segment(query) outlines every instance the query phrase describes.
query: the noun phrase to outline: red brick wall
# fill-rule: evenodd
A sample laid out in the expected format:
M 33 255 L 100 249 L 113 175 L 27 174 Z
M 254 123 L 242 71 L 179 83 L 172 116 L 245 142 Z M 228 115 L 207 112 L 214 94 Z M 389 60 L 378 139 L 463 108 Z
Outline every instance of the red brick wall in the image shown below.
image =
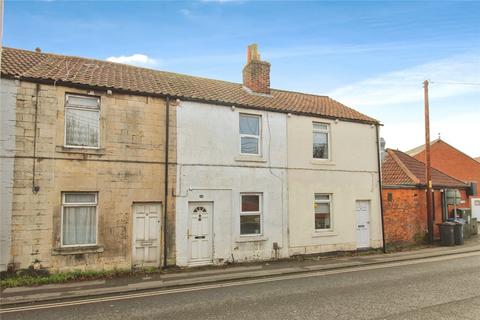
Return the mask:
M 425 240 L 427 227 L 426 192 L 424 189 L 385 189 L 382 191 L 383 195 L 384 223 L 385 239 L 387 244 L 412 244 L 421 242 Z M 434 220 L 434 233 L 436 240 L 439 234 L 437 224 L 442 222 L 442 213 L 441 192 L 435 189 L 434 194 L 435 209 Z M 388 201 L 388 194 L 392 193 L 392 201 Z
M 433 167 L 449 175 L 462 181 L 469 182 L 475 181 L 480 184 L 480 163 L 471 158 L 442 141 L 441 140 L 431 145 L 431 162 Z M 413 157 L 425 163 L 425 154 L 423 150 L 422 152 Z M 470 207 L 470 201 L 468 198 L 466 202 L 462 207 Z M 476 193 L 480 192 L 478 189 Z
M 384 223 L 385 241 L 387 244 L 400 243 L 409 243 L 418 241 L 423 239 L 426 227 L 426 217 L 424 218 L 422 207 L 419 203 L 425 203 L 420 200 L 422 190 L 414 189 L 383 189 Z M 392 201 L 389 201 L 388 193 L 391 193 Z

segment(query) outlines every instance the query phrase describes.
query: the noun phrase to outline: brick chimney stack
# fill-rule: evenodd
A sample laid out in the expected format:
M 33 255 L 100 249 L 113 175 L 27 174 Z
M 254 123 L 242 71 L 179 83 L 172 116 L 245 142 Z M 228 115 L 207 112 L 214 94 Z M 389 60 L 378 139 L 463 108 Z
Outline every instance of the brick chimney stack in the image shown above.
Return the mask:
M 270 63 L 260 60 L 260 54 L 258 53 L 257 44 L 252 44 L 248 46 L 247 53 L 247 63 L 243 69 L 243 85 L 253 91 L 253 92 L 265 94 L 270 94 Z

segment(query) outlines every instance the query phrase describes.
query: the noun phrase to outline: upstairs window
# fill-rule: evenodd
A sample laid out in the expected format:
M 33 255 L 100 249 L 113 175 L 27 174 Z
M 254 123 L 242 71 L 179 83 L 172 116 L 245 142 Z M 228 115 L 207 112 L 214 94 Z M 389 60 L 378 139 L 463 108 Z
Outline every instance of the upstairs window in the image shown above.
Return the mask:
M 331 229 L 331 194 L 315 194 L 314 217 L 315 215 L 315 230 L 327 230 Z
M 324 123 L 313 123 L 313 159 L 329 159 L 329 142 L 330 138 L 329 136 L 330 126 Z
M 262 232 L 261 219 L 262 221 L 262 207 L 261 194 L 242 194 L 241 197 L 240 227 L 240 235 L 260 235 Z
M 240 134 L 240 153 L 247 155 L 260 155 L 261 129 L 261 116 L 244 114 L 240 114 L 239 122 Z
M 99 148 L 99 127 L 100 105 L 100 99 L 97 97 L 92 97 L 72 95 L 66 95 L 65 122 L 65 146 L 72 147 Z

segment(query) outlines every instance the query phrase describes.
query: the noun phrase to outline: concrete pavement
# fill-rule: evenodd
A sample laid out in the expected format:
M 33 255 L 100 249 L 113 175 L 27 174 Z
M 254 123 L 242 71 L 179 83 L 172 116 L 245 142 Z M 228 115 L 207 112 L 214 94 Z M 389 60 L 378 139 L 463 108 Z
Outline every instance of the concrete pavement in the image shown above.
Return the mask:
M 460 254 L 480 251 L 480 238 L 477 237 L 468 241 L 464 246 L 446 247 L 436 247 L 418 250 L 386 254 L 376 254 L 333 257 L 307 257 L 301 261 L 292 260 L 226 267 L 205 268 L 206 270 L 191 269 L 178 272 L 170 272 L 140 277 L 117 278 L 106 280 L 100 280 L 61 284 L 46 285 L 35 287 L 26 287 L 8 288 L 2 291 L 0 302 L 2 306 L 15 304 L 41 302 L 64 299 L 74 299 L 116 294 L 123 294 L 148 290 L 176 288 L 195 285 L 269 277 L 276 277 L 288 275 L 377 265 L 396 262 Z

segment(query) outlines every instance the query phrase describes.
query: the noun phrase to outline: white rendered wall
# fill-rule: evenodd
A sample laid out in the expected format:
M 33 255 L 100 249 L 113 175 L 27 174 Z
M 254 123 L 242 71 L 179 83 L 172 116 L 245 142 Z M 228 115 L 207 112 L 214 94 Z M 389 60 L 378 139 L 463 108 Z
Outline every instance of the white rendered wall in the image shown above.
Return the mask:
M 371 247 L 378 247 L 382 246 L 381 221 L 381 214 L 379 194 L 377 159 L 376 128 L 369 125 L 342 121 L 337 122 L 325 119 L 292 115 L 288 120 L 288 158 L 289 168 L 288 177 L 289 207 L 289 232 L 290 254 L 304 254 L 343 250 L 356 250 L 356 213 L 355 208 L 357 200 L 370 200 L 370 225 Z M 331 160 L 313 160 L 312 155 L 312 125 L 313 121 L 326 123 L 330 125 L 330 144 Z M 314 193 L 325 193 L 332 194 L 332 230 L 319 232 L 314 229 Z
M 11 223 L 12 206 L 13 184 L 14 159 L 15 151 L 15 136 L 16 114 L 16 98 L 17 86 L 13 80 L 2 79 L 0 81 L 0 155 L 1 159 L 0 164 L 0 271 L 6 270 L 10 257 Z
M 189 261 L 189 245 L 187 237 L 187 231 L 189 227 L 189 218 L 188 205 L 189 201 L 213 201 L 213 262 L 219 264 L 229 261 L 244 261 L 270 259 L 274 257 L 273 242 L 280 246 L 279 257 L 285 257 L 288 253 L 287 228 L 287 177 L 286 168 L 287 160 L 286 141 L 286 114 L 272 113 L 190 102 L 182 102 L 177 110 L 177 153 L 176 228 L 177 265 L 187 265 Z M 251 238 L 240 236 L 240 193 L 257 192 L 263 194 L 263 214 L 262 218 L 263 232 L 261 236 Z M 260 157 L 240 157 L 239 152 L 240 148 L 239 129 L 239 115 L 240 113 L 257 114 L 262 116 L 262 153 Z

